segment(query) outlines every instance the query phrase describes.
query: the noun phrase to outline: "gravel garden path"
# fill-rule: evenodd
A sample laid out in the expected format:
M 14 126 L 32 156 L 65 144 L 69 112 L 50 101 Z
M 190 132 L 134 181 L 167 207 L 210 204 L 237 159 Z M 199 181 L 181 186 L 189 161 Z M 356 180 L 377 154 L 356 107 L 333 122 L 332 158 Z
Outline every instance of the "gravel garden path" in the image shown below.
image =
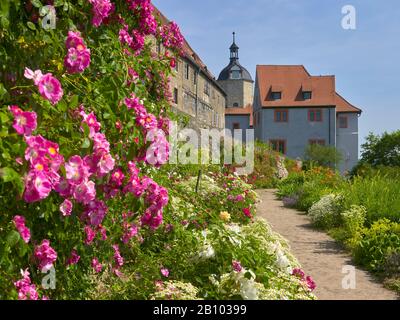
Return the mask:
M 296 210 L 285 208 L 281 201 L 277 200 L 273 190 L 259 190 L 258 193 L 262 202 L 258 205 L 258 216 L 265 218 L 271 225 L 274 230 L 288 240 L 293 254 L 297 258 L 306 274 L 312 276 L 318 286 L 315 293 L 319 300 L 393 300 L 397 299 L 397 295 L 393 292 L 384 288 L 381 284 L 377 283 L 368 273 L 356 267 L 355 271 L 356 279 L 356 288 L 346 290 L 342 288 L 342 282 L 346 274 L 342 273 L 344 266 L 354 266 L 350 256 L 331 238 L 326 233 L 318 231 L 312 228 L 309 218 Z

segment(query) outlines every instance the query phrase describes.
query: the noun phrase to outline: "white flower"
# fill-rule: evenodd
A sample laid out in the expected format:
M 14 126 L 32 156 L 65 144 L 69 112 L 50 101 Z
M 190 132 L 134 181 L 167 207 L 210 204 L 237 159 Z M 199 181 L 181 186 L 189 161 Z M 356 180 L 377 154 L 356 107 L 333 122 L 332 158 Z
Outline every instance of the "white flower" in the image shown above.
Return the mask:
M 210 259 L 214 257 L 215 256 L 215 252 L 212 246 L 208 244 L 204 246 L 202 251 L 199 253 L 199 257 L 203 259 Z
M 283 270 L 288 271 L 288 270 L 290 266 L 290 262 L 289 260 L 284 253 L 280 250 L 278 250 L 277 254 L 277 258 L 276 263 L 279 268 Z

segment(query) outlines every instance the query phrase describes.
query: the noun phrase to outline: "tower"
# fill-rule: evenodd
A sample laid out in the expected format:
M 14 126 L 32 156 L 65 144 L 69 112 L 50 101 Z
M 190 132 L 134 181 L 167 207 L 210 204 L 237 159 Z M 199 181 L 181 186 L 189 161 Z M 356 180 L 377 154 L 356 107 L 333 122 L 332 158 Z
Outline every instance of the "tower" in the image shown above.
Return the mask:
M 239 48 L 236 42 L 236 35 L 233 31 L 233 42 L 229 49 L 230 51 L 230 61 L 227 67 L 222 70 L 218 78 L 218 82 L 224 89 L 227 95 L 227 108 L 245 108 L 253 103 L 253 84 L 254 82 L 248 70 L 239 63 Z

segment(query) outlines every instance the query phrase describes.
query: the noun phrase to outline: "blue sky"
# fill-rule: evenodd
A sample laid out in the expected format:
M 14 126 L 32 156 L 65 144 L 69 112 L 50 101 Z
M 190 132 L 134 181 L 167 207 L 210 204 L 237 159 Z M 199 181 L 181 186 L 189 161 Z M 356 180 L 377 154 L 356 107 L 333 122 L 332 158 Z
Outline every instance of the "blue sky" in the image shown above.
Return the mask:
M 364 110 L 360 123 L 360 144 L 369 132 L 379 133 L 400 129 L 400 1 L 396 0 L 322 0 L 153 0 L 154 4 L 171 20 L 176 21 L 180 26 L 182 32 L 190 44 L 216 76 L 230 62 L 228 49 L 232 41 L 232 32 L 236 31 L 241 63 L 255 76 L 256 64 L 303 64 L 312 75 L 336 74 L 336 90 L 352 103 Z M 343 30 L 341 23 L 343 17 L 342 10 L 343 5 L 353 5 L 356 10 L 356 30 Z

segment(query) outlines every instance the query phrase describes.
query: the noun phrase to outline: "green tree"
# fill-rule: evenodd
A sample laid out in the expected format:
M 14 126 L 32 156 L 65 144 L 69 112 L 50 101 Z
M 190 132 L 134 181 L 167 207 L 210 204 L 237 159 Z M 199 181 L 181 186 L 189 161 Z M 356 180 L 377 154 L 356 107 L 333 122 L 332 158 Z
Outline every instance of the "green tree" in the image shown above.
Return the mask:
M 383 135 L 375 135 L 371 132 L 366 139 L 366 142 L 362 146 L 362 153 L 361 164 L 369 164 L 374 167 L 381 166 L 400 166 L 400 130 L 390 133 L 385 132 Z
M 323 146 L 318 144 L 308 145 L 305 151 L 305 158 L 309 166 L 316 165 L 326 167 L 336 167 L 342 160 L 342 155 L 335 147 L 329 146 Z

